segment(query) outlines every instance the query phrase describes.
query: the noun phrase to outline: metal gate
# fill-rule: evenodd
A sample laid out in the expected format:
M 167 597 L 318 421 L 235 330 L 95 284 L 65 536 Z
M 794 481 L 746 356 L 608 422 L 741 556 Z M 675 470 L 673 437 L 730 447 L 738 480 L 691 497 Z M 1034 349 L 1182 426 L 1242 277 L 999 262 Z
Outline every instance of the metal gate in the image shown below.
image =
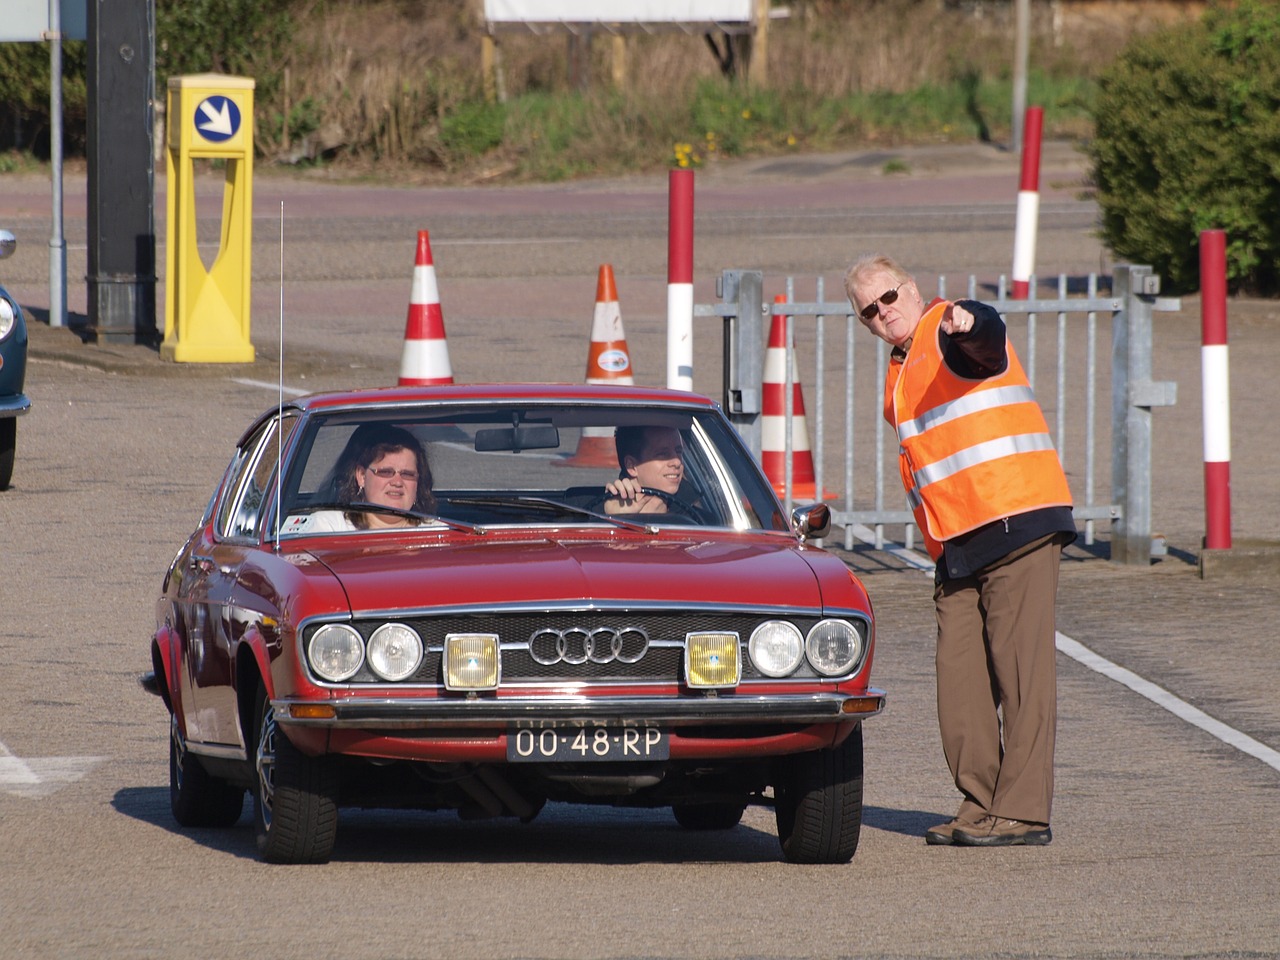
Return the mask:
M 858 539 L 883 549 L 891 539 L 912 547 L 917 532 L 897 475 L 897 439 L 882 417 L 882 390 L 888 362 L 889 345 L 864 332 L 847 299 L 826 300 L 822 277 L 813 282 L 814 300 L 798 300 L 795 279 L 787 278 L 785 303 L 763 303 L 763 275 L 758 271 L 725 270 L 716 286 L 721 303 L 694 306 L 695 317 L 720 318 L 724 324 L 724 409 L 758 459 L 761 455 L 761 419 L 766 413 L 785 417 L 784 477 L 778 478 L 789 511 L 793 500 L 792 470 L 797 422 L 809 425 L 809 403 L 800 417 L 793 407 L 792 372 L 800 369 L 801 388 L 812 398 L 812 429 L 809 437 L 817 494 L 831 501 L 833 525 L 842 528 L 846 550 Z M 1176 383 L 1151 381 L 1152 312 L 1180 310 L 1179 300 L 1159 297 L 1159 278 L 1146 266 L 1117 266 L 1111 279 L 1090 275 L 1074 286 L 1065 275 L 1058 277 L 1056 297 L 1009 300 L 1003 276 L 993 295 L 979 295 L 973 276 L 963 297 L 985 301 L 1000 311 L 1040 402 L 1072 489 L 1075 515 L 1086 544 L 1094 543 L 1098 521 L 1109 523 L 1111 561 L 1142 566 L 1165 547 L 1151 536 L 1151 408 L 1176 403 Z M 763 411 L 766 321 L 785 326 L 785 411 Z M 1109 378 L 1098 357 L 1099 324 L 1111 323 Z M 1109 448 L 1110 484 L 1098 484 L 1106 464 L 1098 453 Z M 938 279 L 937 296 L 946 298 L 945 278 Z M 1099 414 L 1099 403 L 1110 403 L 1110 418 Z

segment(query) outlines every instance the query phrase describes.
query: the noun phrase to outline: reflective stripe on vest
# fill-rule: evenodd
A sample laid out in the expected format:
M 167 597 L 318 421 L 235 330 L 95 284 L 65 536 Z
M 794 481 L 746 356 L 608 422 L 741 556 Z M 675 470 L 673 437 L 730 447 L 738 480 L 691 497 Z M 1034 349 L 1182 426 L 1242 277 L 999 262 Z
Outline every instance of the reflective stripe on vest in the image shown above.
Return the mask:
M 913 419 L 898 425 L 897 430 L 900 443 L 928 429 L 981 410 L 1017 403 L 1035 402 L 1034 394 L 1029 385 L 1011 385 L 964 396 L 941 405 Z
M 921 503 L 920 489 L 950 476 L 956 472 L 1004 457 L 1020 453 L 1055 450 L 1048 434 L 1030 434 L 1000 438 L 967 448 L 954 455 L 920 469 L 912 474 L 915 484 L 913 488 L 907 491 L 909 501 L 913 508 Z

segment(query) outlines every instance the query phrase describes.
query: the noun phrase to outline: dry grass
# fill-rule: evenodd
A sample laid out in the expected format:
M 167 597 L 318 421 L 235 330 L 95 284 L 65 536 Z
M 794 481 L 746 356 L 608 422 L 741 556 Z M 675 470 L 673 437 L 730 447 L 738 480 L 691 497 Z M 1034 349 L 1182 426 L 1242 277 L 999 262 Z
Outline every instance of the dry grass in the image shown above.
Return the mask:
M 294 17 L 299 26 L 282 103 L 263 106 L 291 122 L 263 125 L 261 145 L 269 158 L 296 160 L 323 156 L 342 165 L 402 165 L 421 174 L 449 175 L 474 158 L 459 155 L 442 132 L 442 120 L 465 105 L 482 103 L 481 28 L 468 0 L 352 0 L 338 4 L 307 0 Z M 1009 79 L 1013 56 L 1009 7 L 974 4 L 964 7 L 937 0 L 883 0 L 869 4 L 847 0 L 794 0 L 790 19 L 773 21 L 769 38 L 769 86 L 795 103 L 814 103 L 867 94 L 899 95 L 934 88 Z M 667 160 L 694 91 L 718 80 L 720 72 L 702 36 L 672 32 L 628 38 L 628 84 L 620 94 L 611 88 L 611 44 L 605 36 L 591 44 L 588 106 L 586 151 L 598 151 L 606 143 L 617 156 L 592 158 L 596 168 L 654 161 L 653 147 L 635 141 L 666 137 L 659 150 Z M 1072 31 L 1063 26 L 1061 5 L 1034 4 L 1032 67 L 1047 76 L 1091 77 L 1110 61 L 1142 19 L 1098 20 Z M 566 36 L 511 33 L 500 36 L 501 87 L 509 105 L 530 97 L 570 94 Z M 501 151 L 482 168 L 502 171 L 517 170 L 539 147 L 538 118 L 528 130 L 508 120 Z M 825 133 L 809 130 L 817 146 L 847 137 L 886 137 L 863 122 Z

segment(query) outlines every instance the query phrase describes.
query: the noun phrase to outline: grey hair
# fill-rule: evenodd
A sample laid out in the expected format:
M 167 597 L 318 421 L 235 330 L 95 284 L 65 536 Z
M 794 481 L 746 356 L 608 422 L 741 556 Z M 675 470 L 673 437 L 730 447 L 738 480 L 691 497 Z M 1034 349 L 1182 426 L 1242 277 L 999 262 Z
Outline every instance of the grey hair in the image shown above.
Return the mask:
M 849 301 L 854 304 L 855 287 L 862 279 L 876 272 L 887 272 L 901 283 L 912 279 L 909 273 L 896 261 L 887 255 L 869 252 L 858 257 L 849 268 L 844 277 L 844 287 Z

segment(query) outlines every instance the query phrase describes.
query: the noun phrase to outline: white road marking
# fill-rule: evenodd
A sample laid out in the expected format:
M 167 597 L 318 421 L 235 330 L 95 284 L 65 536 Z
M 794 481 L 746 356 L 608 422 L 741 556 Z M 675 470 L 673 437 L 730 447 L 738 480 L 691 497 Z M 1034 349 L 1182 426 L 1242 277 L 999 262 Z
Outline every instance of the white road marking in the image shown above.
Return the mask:
M 1086 667 L 1122 685 L 1224 743 L 1263 762 L 1280 772 L 1280 752 L 1212 717 L 1154 683 L 1098 654 L 1061 632 L 1054 637 L 1057 650 Z M 934 564 L 928 557 L 900 546 L 886 544 L 885 550 L 927 575 L 933 576 Z M 875 532 L 862 524 L 853 527 L 854 535 L 868 544 L 875 544 Z
M 242 378 L 231 378 L 231 382 L 272 391 L 273 392 L 281 392 L 281 384 Z M 310 390 L 287 387 L 283 387 L 283 393 L 293 396 L 303 396 L 310 392 Z
M 11 753 L 4 744 L 0 742 L 0 791 L 22 797 L 35 798 L 48 795 L 68 784 L 82 778 L 94 767 L 106 759 L 101 757 L 51 757 L 22 759 Z
M 0 742 L 0 783 L 25 784 L 33 784 L 38 783 L 39 779 L 21 759 L 14 755 Z
M 1100 656 L 1073 639 L 1059 632 L 1056 636 L 1056 649 L 1083 665 L 1125 686 L 1183 720 L 1203 730 L 1212 736 L 1280 771 L 1280 752 L 1219 721 L 1137 674 Z

